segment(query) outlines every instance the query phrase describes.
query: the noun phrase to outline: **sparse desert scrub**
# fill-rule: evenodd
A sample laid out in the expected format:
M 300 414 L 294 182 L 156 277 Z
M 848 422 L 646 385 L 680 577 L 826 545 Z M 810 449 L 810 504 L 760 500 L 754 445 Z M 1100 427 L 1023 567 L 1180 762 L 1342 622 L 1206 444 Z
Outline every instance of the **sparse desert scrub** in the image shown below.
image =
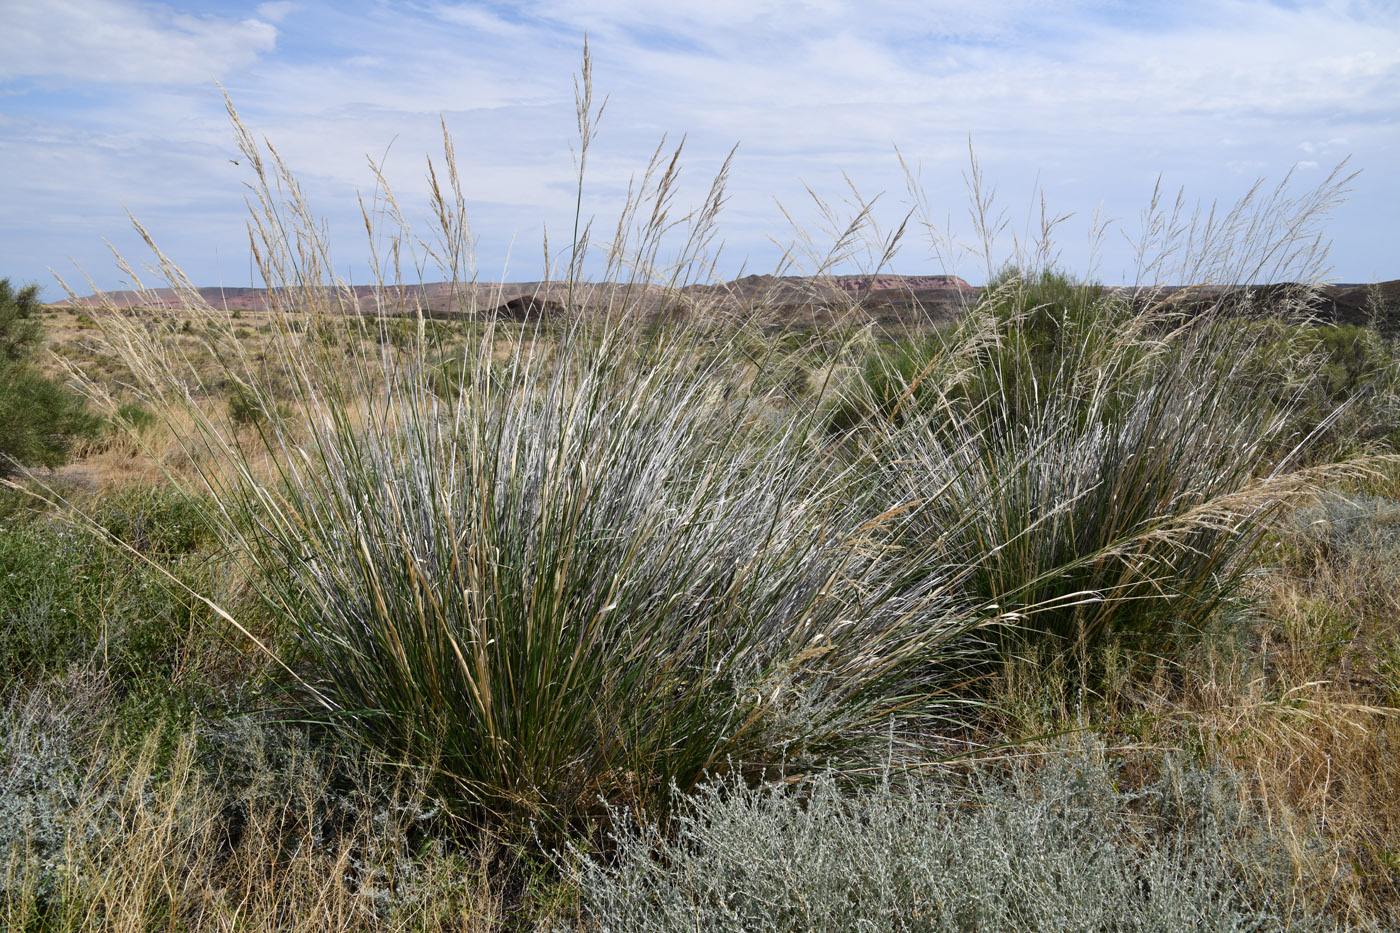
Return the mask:
M 1390 930 L 1400 921 L 1400 878 L 1395 855 L 1400 846 L 1396 728 L 1400 715 L 1390 683 L 1397 629 L 1394 608 L 1400 595 L 1386 492 L 1394 483 L 1381 476 L 1296 503 L 1273 527 L 1258 557 L 1269 562 L 1249 578 L 1240 599 L 1173 657 L 1141 653 L 1112 642 L 1055 659 L 1042 652 L 1003 666 L 990 690 L 985 742 L 999 739 L 1024 752 L 1046 746 L 1045 736 L 1093 733 L 1112 748 L 1130 772 L 1141 773 L 1162 749 L 1173 749 L 1189 759 L 1236 773 L 1288 855 L 1296 898 L 1344 923 Z M 1087 679 L 1075 667 L 1091 669 L 1096 676 Z
M 1229 751 L 1251 771 L 1282 813 L 1318 836 L 1336 898 L 1355 916 L 1378 915 L 1388 926 L 1400 923 L 1400 776 L 1396 768 L 1400 715 L 1400 572 L 1400 503 L 1391 497 L 1395 487 L 1384 479 L 1331 490 L 1295 513 L 1293 525 L 1280 536 L 1280 569 L 1261 586 L 1260 609 L 1267 617 L 1255 689 L 1299 708 L 1286 729 L 1269 730 L 1237 741 Z
M 1264 382 L 1276 387 L 1260 401 L 1290 400 L 1291 417 L 1300 431 L 1318 430 L 1318 440 L 1308 452 L 1309 462 L 1323 462 L 1361 454 L 1395 451 L 1400 440 L 1400 360 L 1396 340 L 1369 327 L 1308 322 L 1292 322 L 1275 318 L 1250 323 L 1261 332 L 1262 342 L 1253 362 Z
M 184 732 L 158 725 L 134 744 L 113 743 L 99 706 L 105 701 L 100 677 L 76 678 L 9 698 L 0 719 L 0 926 L 13 930 L 140 930 L 163 929 L 458 931 L 499 929 L 504 893 L 470 843 L 452 849 L 417 842 L 442 811 L 409 775 L 375 770 L 309 748 L 295 730 L 243 720 Z
M 73 527 L 58 514 L 27 514 L 20 512 L 0 520 L 0 664 L 0 680 L 8 687 L 31 683 L 95 661 L 123 686 L 137 687 L 157 669 L 184 664 L 197 644 L 192 628 L 204 628 L 208 620 L 195 623 L 199 613 L 174 590 L 162 585 L 162 576 L 82 530 Z M 199 577 L 197 566 L 176 567 L 169 568 L 191 584 Z

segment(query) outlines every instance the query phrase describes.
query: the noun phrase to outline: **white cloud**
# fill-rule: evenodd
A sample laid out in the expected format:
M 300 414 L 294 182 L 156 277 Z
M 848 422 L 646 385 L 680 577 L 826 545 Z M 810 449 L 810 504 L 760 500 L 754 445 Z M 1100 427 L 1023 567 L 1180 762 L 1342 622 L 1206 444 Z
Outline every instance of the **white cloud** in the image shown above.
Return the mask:
M 1335 137 L 1324 140 L 1306 140 L 1298 145 L 1299 149 L 1308 154 L 1327 154 L 1341 152 L 1345 152 L 1350 144 L 1349 138 L 1343 137 Z
M 239 20 L 186 14 L 166 5 L 107 0 L 46 0 L 42 2 L 6 4 L 6 55 L 0 59 L 0 81 L 24 77 L 59 78 L 75 83 L 106 82 L 145 84 L 202 82 L 248 66 L 275 47 L 277 30 L 271 23 L 256 19 Z
M 469 28 L 474 32 L 515 39 L 523 38 L 529 31 L 527 26 L 510 22 L 492 12 L 469 3 L 462 3 L 436 7 L 432 9 L 434 15 L 447 22 Z
M 272 2 L 261 3 L 256 7 L 257 18 L 273 24 L 279 23 L 296 8 L 297 4 L 291 0 L 272 0 Z

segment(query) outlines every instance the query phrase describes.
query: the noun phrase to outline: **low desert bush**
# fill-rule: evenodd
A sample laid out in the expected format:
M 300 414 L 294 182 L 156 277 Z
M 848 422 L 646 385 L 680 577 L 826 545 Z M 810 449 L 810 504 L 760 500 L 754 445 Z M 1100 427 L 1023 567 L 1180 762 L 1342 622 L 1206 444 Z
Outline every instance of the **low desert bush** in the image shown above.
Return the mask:
M 52 468 L 67 462 L 76 441 L 97 431 L 101 422 L 92 415 L 80 398 L 60 384 L 24 365 L 0 363 L 0 470 L 5 475 L 12 474 L 17 466 L 40 466 Z
M 114 543 L 142 555 L 159 555 L 170 558 L 188 555 L 212 543 L 212 533 L 207 523 L 208 505 L 186 495 L 173 486 L 164 484 L 152 486 L 127 486 L 103 497 L 92 507 L 91 514 Z
M 1376 691 L 1373 701 L 1400 708 L 1400 634 L 1394 622 L 1400 615 L 1400 501 L 1362 490 L 1345 493 L 1333 490 L 1318 497 L 1316 503 L 1295 512 L 1283 541 L 1287 546 L 1290 559 L 1284 568 L 1293 582 L 1280 581 L 1273 591 L 1284 636 L 1294 651 L 1307 653 L 1315 663 L 1322 654 L 1345 662 L 1355 686 L 1369 679 Z
M 159 421 L 158 417 L 147 408 L 136 402 L 128 402 L 119 406 L 116 413 L 114 427 L 118 429 L 126 428 L 139 435 L 149 431 L 155 427 Z
M 264 398 L 260 397 L 256 390 L 240 383 L 235 385 L 230 391 L 227 403 L 227 414 L 232 424 L 259 427 L 265 425 L 272 410 Z
M 184 588 L 196 584 L 214 591 L 217 575 L 207 553 L 198 550 L 207 541 L 202 516 L 169 492 L 136 489 L 97 499 L 90 507 L 103 524 L 103 541 L 60 513 L 16 513 L 0 520 L 0 682 L 9 685 L 33 684 L 77 666 L 95 665 L 106 673 L 118 697 L 133 698 L 149 690 L 151 699 L 162 704 L 196 685 L 197 660 L 224 650 L 206 608 L 189 598 Z M 147 558 L 160 559 L 162 569 L 148 563 Z
M 1272 930 L 1325 928 L 1289 900 L 1290 865 L 1284 850 L 1241 798 L 1239 784 L 1227 774 L 1166 765 L 1163 778 L 1137 791 L 1124 786 L 1117 768 L 1096 754 L 1055 754 L 1043 765 L 1002 774 L 980 770 L 970 780 L 917 778 L 881 784 L 856 794 L 845 793 L 831 776 L 819 774 L 796 783 L 749 788 L 731 780 L 709 785 L 685 801 L 666 836 L 645 819 L 622 818 L 610 857 L 573 856 L 584 928 L 657 933 L 682 929 L 803 931 L 892 930 Z
M 1395 341 L 1370 328 L 1353 325 L 1300 324 L 1274 320 L 1247 324 L 1261 332 L 1262 340 L 1254 362 L 1270 392 L 1260 397 L 1261 404 L 1284 401 L 1299 432 L 1317 431 L 1319 435 L 1308 458 L 1315 462 L 1373 451 L 1395 451 L 1400 440 L 1400 358 Z
M 901 425 L 913 418 L 974 416 L 983 406 L 992 405 L 1001 419 L 1012 422 L 1029 417 L 1066 366 L 1099 363 L 1118 327 L 1134 325 L 1135 310 L 1128 303 L 1107 301 L 1103 287 L 1078 281 L 1056 268 L 1027 271 L 1008 266 L 989 282 L 971 311 L 973 321 L 875 346 L 860 364 L 857 378 L 845 386 L 832 413 L 832 428 L 840 433 L 867 423 L 877 431 L 890 424 Z

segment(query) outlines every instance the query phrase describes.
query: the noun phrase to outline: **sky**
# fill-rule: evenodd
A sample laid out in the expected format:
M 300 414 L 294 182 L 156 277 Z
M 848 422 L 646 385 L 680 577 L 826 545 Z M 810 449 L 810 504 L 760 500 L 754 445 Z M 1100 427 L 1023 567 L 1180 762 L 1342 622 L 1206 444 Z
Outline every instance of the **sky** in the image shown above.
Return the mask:
M 700 206 L 732 150 L 711 275 L 817 271 L 831 256 L 849 219 L 870 205 L 863 238 L 836 251 L 835 272 L 956 273 L 973 282 L 1037 239 L 1041 216 L 1061 217 L 1049 255 L 1066 271 L 1112 283 L 1135 280 L 1135 241 L 1156 188 L 1193 206 L 1230 205 L 1258 182 L 1306 193 L 1346 159 L 1349 193 L 1318 229 L 1331 240 L 1329 278 L 1347 283 L 1400 278 L 1400 2 L 1017 0 L 668 0 L 529 0 L 513 3 L 360 0 L 172 3 L 141 0 L 0 0 L 5 49 L 0 66 L 0 277 L 41 284 L 48 301 L 63 297 L 55 272 L 81 292 L 129 285 L 110 252 L 118 250 L 145 281 L 151 256 L 129 221 L 134 216 L 196 285 L 261 285 L 251 268 L 245 200 L 253 177 L 225 114 L 225 91 L 248 128 L 277 149 L 324 225 L 336 274 L 359 284 L 369 280 L 371 256 L 358 201 L 376 202 L 375 162 L 391 184 L 413 237 L 432 242 L 426 158 L 442 171 L 442 126 L 452 135 L 482 280 L 537 280 L 545 274 L 544 236 L 556 264 L 573 229 L 576 204 L 593 220 L 595 273 L 630 184 L 639 182 L 658 143 L 684 143 L 673 217 Z M 586 35 L 596 104 L 604 101 L 578 199 L 575 91 Z M 1000 230 L 990 258 L 977 248 L 969 185 L 973 158 Z M 911 216 L 894 257 L 881 261 L 882 243 Z M 663 242 L 662 263 L 683 243 L 683 228 Z M 431 265 L 405 276 L 441 280 Z

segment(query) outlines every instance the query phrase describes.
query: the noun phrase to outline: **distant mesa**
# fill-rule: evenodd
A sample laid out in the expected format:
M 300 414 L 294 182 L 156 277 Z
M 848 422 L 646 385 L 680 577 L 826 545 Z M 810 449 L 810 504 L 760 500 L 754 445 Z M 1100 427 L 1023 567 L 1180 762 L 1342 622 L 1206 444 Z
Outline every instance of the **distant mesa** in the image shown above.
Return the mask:
M 939 290 L 971 291 L 975 288 L 960 277 L 953 275 L 932 275 L 912 276 L 881 275 L 872 277 L 862 276 L 847 276 L 835 278 L 833 284 L 839 290 L 856 293 L 871 291 L 886 291 L 893 290 L 906 291 Z
M 976 291 L 975 287 L 956 275 L 907 275 L 779 276 L 764 274 L 752 274 L 722 285 L 692 286 L 697 290 L 720 289 L 746 297 L 758 295 L 804 293 L 814 295 L 835 293 L 898 292 L 906 293 L 930 291 Z
M 340 307 L 353 312 L 381 315 L 423 314 L 433 318 L 450 319 L 477 316 L 516 322 L 562 319 L 627 303 L 650 315 L 711 311 L 722 314 L 756 313 L 777 326 L 820 326 L 852 313 L 878 323 L 892 324 L 951 320 L 965 311 L 982 291 L 956 275 L 781 276 L 756 274 L 721 283 L 691 285 L 670 291 L 655 285 L 577 283 L 573 290 L 561 282 L 469 283 L 434 283 L 394 286 L 342 286 L 329 290 Z M 1400 280 L 1367 285 L 1339 284 L 1323 286 L 1309 293 L 1308 309 L 1317 319 L 1339 323 L 1367 323 L 1379 315 L 1390 329 L 1400 329 Z M 1249 307 L 1265 312 L 1298 287 L 1286 284 L 1242 288 L 1212 287 L 1184 289 L 1175 302 L 1181 310 L 1210 306 L 1225 296 L 1237 296 L 1231 303 L 1247 314 Z M 297 290 L 213 287 L 198 289 L 199 300 L 211 307 L 255 311 L 300 306 L 305 296 Z M 191 306 L 187 296 L 170 288 L 142 291 L 119 291 L 56 303 L 61 306 L 182 310 Z M 1115 287 L 1113 291 L 1153 303 L 1178 290 L 1170 286 L 1147 289 Z
M 813 276 L 750 275 L 730 282 L 687 286 L 677 289 L 687 305 L 695 301 L 708 301 L 739 308 L 758 302 L 783 305 L 815 301 L 819 303 L 868 295 L 886 302 L 928 298 L 936 302 L 974 295 L 978 290 L 957 276 L 943 275 Z M 431 316 L 460 317 L 466 308 L 478 309 L 472 313 L 512 320 L 555 317 L 567 312 L 567 305 L 551 296 L 564 294 L 567 286 L 558 282 L 444 283 L 392 286 L 342 286 L 330 289 L 336 300 L 366 313 L 398 314 L 420 310 Z M 197 289 L 199 301 L 214 308 L 260 311 L 275 307 L 295 307 L 305 298 L 299 291 L 244 287 L 208 287 Z M 180 310 L 190 306 L 189 295 L 167 288 L 138 291 L 114 291 L 56 303 L 60 306 L 134 308 Z M 655 285 L 638 286 L 579 283 L 573 303 L 584 309 L 605 306 L 620 298 L 648 305 L 670 305 L 666 289 Z

